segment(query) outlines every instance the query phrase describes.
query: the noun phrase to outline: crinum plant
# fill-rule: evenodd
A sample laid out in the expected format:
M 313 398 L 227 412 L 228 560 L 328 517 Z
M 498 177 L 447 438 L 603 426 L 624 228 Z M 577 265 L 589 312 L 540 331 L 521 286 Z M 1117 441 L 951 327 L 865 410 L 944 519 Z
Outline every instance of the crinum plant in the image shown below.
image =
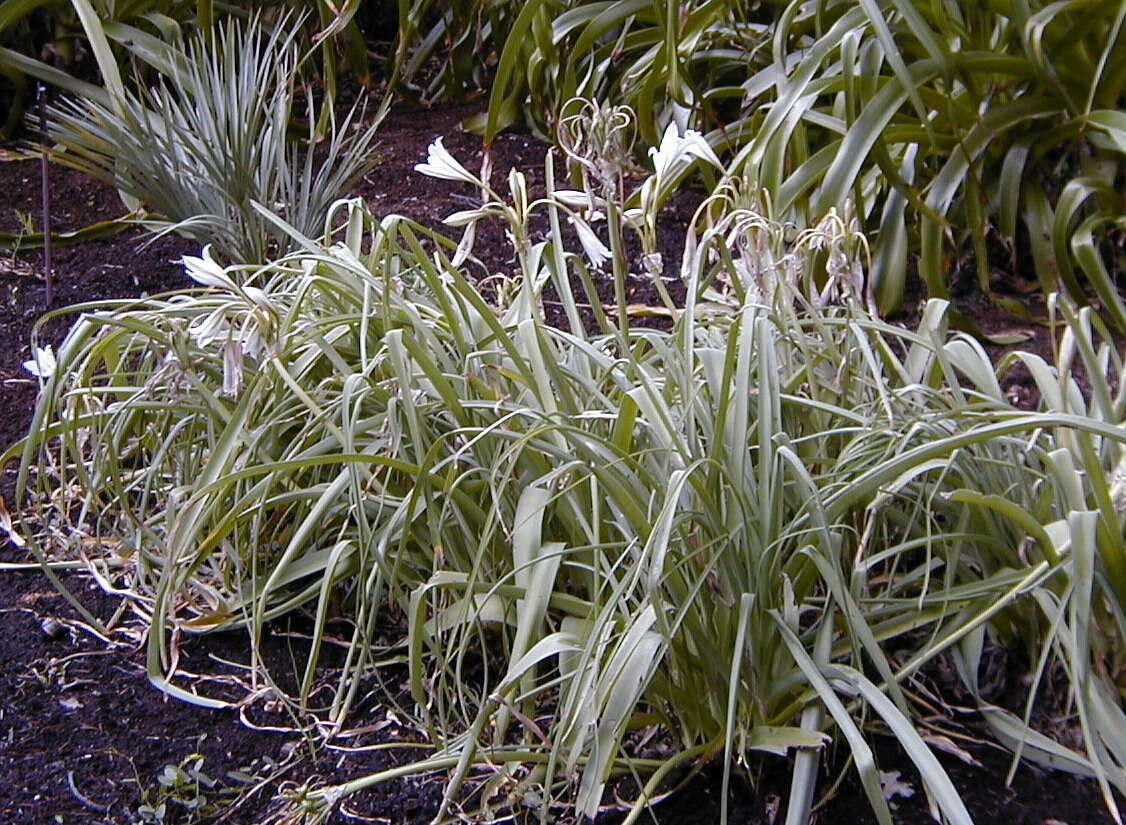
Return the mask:
M 343 230 L 331 246 L 303 236 L 296 253 L 251 273 L 190 261 L 212 291 L 106 305 L 83 317 L 60 349 L 23 450 L 20 483 L 40 489 L 55 521 L 96 537 L 91 565 L 146 621 L 149 675 L 162 689 L 193 702 L 223 706 L 176 672 L 174 646 L 183 634 L 244 627 L 255 651 L 270 619 L 304 605 L 313 619 L 309 655 L 290 696 L 260 663 L 257 673 L 296 716 L 331 737 L 349 728 L 357 701 L 385 662 L 407 662 L 410 699 L 394 712 L 428 737 L 424 759 L 335 785 L 295 788 L 277 820 L 322 823 L 348 795 L 405 774 L 445 772 L 447 787 L 437 818 L 525 809 L 545 823 L 561 812 L 593 817 L 625 776 L 642 780 L 628 819 L 635 822 L 667 781 L 693 766 L 721 759 L 725 776 L 777 754 L 795 758 L 786 822 L 808 822 L 829 739 L 847 751 L 879 823 L 893 821 L 869 732 L 876 718 L 917 770 L 934 815 L 961 825 L 971 818 L 934 752 L 942 735 L 923 714 L 926 666 L 948 655 L 1005 745 L 1033 760 L 1099 778 L 1113 810 L 1112 788 L 1123 791 L 1120 680 L 1122 522 L 1110 480 L 1126 445 L 1120 357 L 1090 332 L 1091 312 L 1070 314 L 1057 365 L 1025 358 L 1050 400 L 1038 413 L 1007 403 L 992 362 L 974 339 L 950 331 L 949 304 L 929 302 L 915 331 L 884 324 L 867 311 L 847 259 L 864 248 L 839 217 L 794 240 L 753 206 L 758 196 L 746 181 L 733 182 L 700 213 L 681 265 L 690 297 L 668 330 L 555 328 L 543 322 L 542 291 L 549 278 L 588 280 L 586 255 L 566 252 L 564 197 L 528 198 L 523 176 L 509 175 L 510 201 L 435 143 L 422 171 L 486 190 L 480 215 L 509 221 L 522 293 L 510 307 L 495 307 L 451 258 L 459 244 L 395 215 L 377 221 L 357 202 L 342 203 Z M 1017 638 L 1039 667 L 1070 679 L 1084 747 L 1056 743 L 1016 712 L 988 705 L 976 677 L 986 644 Z M 243 354 L 241 388 L 226 391 L 226 349 L 200 330 L 221 330 L 233 347 L 269 318 L 268 345 Z M 319 670 L 328 619 L 342 605 L 352 623 L 343 668 Z M 821 304 L 819 271 L 837 254 L 842 304 Z M 1088 407 L 1071 376 L 1078 362 L 1107 376 Z M 530 209 L 547 209 L 551 235 L 537 242 L 525 228 Z M 404 621 L 403 639 L 385 640 L 378 634 L 389 609 Z
M 589 218 L 605 216 L 611 243 L 608 250 L 589 229 L 589 224 L 577 223 L 576 228 L 587 251 L 614 260 L 616 295 L 619 306 L 624 303 L 623 278 L 619 265 L 624 251 L 621 229 L 624 225 L 635 232 L 641 244 L 643 270 L 652 280 L 667 310 L 675 313 L 676 307 L 665 284 L 664 263 L 658 248 L 658 219 L 662 208 L 697 160 L 702 160 L 721 170 L 722 165 L 701 134 L 691 129 L 683 130 L 673 121 L 668 123 L 658 146 L 648 148 L 648 159 L 654 168 L 632 192 L 626 192 L 626 174 L 636 170 L 632 158 L 635 140 L 635 116 L 628 107 L 600 104 L 576 97 L 564 107 L 557 137 L 561 149 L 581 180 Z

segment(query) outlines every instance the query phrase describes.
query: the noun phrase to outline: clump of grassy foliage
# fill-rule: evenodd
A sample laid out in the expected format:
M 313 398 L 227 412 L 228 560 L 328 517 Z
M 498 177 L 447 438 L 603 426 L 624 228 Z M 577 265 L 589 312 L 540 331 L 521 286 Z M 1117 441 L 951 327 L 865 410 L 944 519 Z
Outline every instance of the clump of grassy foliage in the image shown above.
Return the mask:
M 914 677 L 939 655 L 951 656 L 972 695 L 987 641 L 1022 643 L 1035 663 L 1027 715 L 979 703 L 1000 740 L 1025 758 L 1098 778 L 1110 807 L 1126 761 L 1122 707 L 1124 418 L 1121 360 L 1091 312 L 1057 304 L 1065 328 L 1056 365 L 1022 354 L 995 367 L 972 337 L 949 332 L 947 302 L 930 302 L 916 331 L 886 325 L 866 310 L 862 241 L 849 221 L 832 215 L 795 239 L 769 218 L 751 181 L 732 178 L 699 212 L 680 267 L 689 295 L 666 331 L 631 328 L 595 309 L 597 331 L 585 328 L 573 285 L 599 307 L 587 262 L 610 248 L 619 281 L 631 264 L 616 253 L 622 235 L 643 230 L 658 198 L 626 210 L 613 181 L 533 199 L 516 170 L 502 195 L 450 157 L 437 142 L 423 171 L 482 187 L 483 206 L 450 217 L 468 230 L 459 245 L 395 215 L 377 221 L 357 202 L 339 202 L 330 217 L 337 241 L 329 246 L 294 233 L 298 251 L 263 267 L 224 268 L 206 255 L 185 262 L 207 290 L 89 307 L 61 347 L 23 451 L 20 479 L 53 524 L 97 537 L 91 565 L 148 623 L 148 674 L 159 687 L 188 701 L 221 705 L 177 681 L 173 640 L 180 634 L 244 626 L 255 648 L 269 619 L 307 605 L 315 623 L 310 657 L 289 706 L 338 732 L 383 650 L 374 643 L 390 615 L 405 618 L 405 637 L 392 647 L 409 662 L 412 703 L 402 714 L 428 733 L 433 754 L 418 763 L 331 787 L 304 789 L 285 816 L 319 822 L 347 794 L 409 772 L 448 771 L 444 807 L 533 806 L 546 822 L 558 806 L 592 816 L 615 776 L 644 778 L 631 821 L 672 771 L 720 757 L 728 770 L 763 754 L 797 753 L 786 823 L 807 822 L 821 755 L 830 736 L 845 742 L 879 822 L 892 821 L 863 721 L 878 716 L 920 772 L 933 810 L 956 824 L 970 819 L 918 726 Z M 503 305 L 488 302 L 466 274 L 474 225 L 489 216 L 507 221 L 519 267 Z M 1085 748 L 1075 752 L 1033 729 L 1028 718 L 1041 680 L 1058 669 L 1067 675 Z M 328 615 L 343 608 L 354 623 L 345 663 L 326 706 L 311 697 Z M 1030 368 L 1044 399 L 1037 413 L 1012 408 L 997 379 L 1017 359 Z M 672 133 L 644 187 L 704 156 L 691 135 Z M 565 302 L 566 329 L 545 325 L 540 302 L 549 282 Z M 674 744 L 672 755 L 655 756 L 628 733 L 643 727 Z M 561 227 L 568 217 L 581 228 L 582 255 L 568 250 Z M 551 232 L 539 241 L 527 229 L 532 211 L 546 211 Z M 1073 377 L 1080 364 L 1093 384 L 1088 402 Z M 595 213 L 610 223 L 605 247 Z
M 134 92 L 109 82 L 103 95 L 71 97 L 50 108 L 49 132 L 59 148 L 54 158 L 116 187 L 131 204 L 152 213 L 147 222 L 214 246 L 230 261 L 259 263 L 291 249 L 291 236 L 276 222 L 268 220 L 255 205 L 263 205 L 305 235 L 315 234 L 329 206 L 376 163 L 373 146 L 382 111 L 364 125 L 356 108 L 338 124 L 330 95 L 318 112 L 307 89 L 306 118 L 312 145 L 303 148 L 290 135 L 303 77 L 298 42 L 303 19 L 283 17 L 272 24 L 257 16 L 246 23 L 228 22 L 168 43 L 151 38 L 146 57 L 160 72 L 155 83 Z M 326 117 L 328 138 L 316 146 L 317 122 Z

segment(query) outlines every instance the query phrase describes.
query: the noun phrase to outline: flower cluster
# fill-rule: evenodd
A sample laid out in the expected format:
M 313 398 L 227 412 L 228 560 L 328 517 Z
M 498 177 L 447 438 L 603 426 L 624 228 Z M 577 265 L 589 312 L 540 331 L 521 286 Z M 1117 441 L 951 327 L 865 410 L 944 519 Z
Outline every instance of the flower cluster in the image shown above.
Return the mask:
M 240 285 L 229 275 L 230 270 L 216 263 L 209 244 L 203 248 L 200 256 L 183 256 L 182 261 L 188 276 L 197 283 L 231 294 L 235 300 L 220 305 L 211 313 L 189 326 L 189 333 L 196 344 L 205 349 L 218 342 L 223 356 L 223 393 L 234 397 L 240 392 L 244 377 L 244 358 L 256 359 L 272 351 L 267 345 L 276 315 L 275 307 L 262 289 L 247 285 Z

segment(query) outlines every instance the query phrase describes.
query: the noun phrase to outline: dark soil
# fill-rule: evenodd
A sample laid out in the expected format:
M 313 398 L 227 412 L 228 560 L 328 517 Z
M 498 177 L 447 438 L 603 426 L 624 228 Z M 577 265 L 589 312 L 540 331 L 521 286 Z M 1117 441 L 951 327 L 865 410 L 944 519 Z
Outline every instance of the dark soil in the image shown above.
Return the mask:
M 193 795 L 182 788 L 166 800 L 165 822 L 256 822 L 270 810 L 278 793 L 310 780 L 341 781 L 417 758 L 417 734 L 400 726 L 388 700 L 405 696 L 405 674 L 390 670 L 362 701 L 356 716 L 361 733 L 313 756 L 279 703 L 260 699 L 239 709 L 213 711 L 170 699 L 148 684 L 140 635 L 126 621 L 109 641 L 96 636 L 36 568 L 0 573 L 0 824 L 141 822 L 141 805 L 162 799 L 158 774 L 195 753 L 203 756 L 202 771 L 219 784 L 201 790 L 208 803 L 191 817 L 181 802 Z M 466 106 L 427 111 L 396 110 L 383 127 L 383 161 L 358 188 L 376 214 L 401 213 L 437 229 L 447 213 L 464 208 L 474 192 L 412 172 L 434 137 L 445 135 L 447 148 L 470 168 L 480 167 L 481 144 L 456 126 L 475 109 Z M 966 749 L 983 768 L 942 757 L 979 822 L 1080 825 L 1110 822 L 1094 784 L 1022 765 L 1011 788 L 1002 786 L 1008 758 L 990 745 L 966 743 Z M 189 286 L 177 259 L 198 249 L 175 236 L 146 245 L 140 230 L 54 251 L 56 307 L 111 297 L 132 297 Z M 0 255 L 0 448 L 25 435 L 38 385 L 19 365 L 29 358 L 33 327 L 40 342 L 58 344 L 74 316 L 60 312 L 35 326 L 44 306 L 41 252 L 27 249 Z M 350 799 L 334 821 L 429 822 L 441 797 L 441 776 L 393 782 Z M 248 697 L 244 667 L 249 658 L 245 636 L 231 633 L 184 641 L 182 666 L 189 672 L 210 674 L 207 691 L 237 701 Z M 123 212 L 112 190 L 63 168 L 51 169 L 54 230 L 74 229 Z M 771 759 L 759 773 L 734 777 L 730 821 L 769 825 L 785 815 L 777 808 L 788 792 L 787 760 Z M 652 809 L 659 821 L 690 824 L 718 821 L 720 773 L 708 767 L 679 792 Z M 19 231 L 21 214 L 39 215 L 39 181 L 36 161 L 0 162 L 0 230 Z M 494 183 L 501 192 L 510 167 L 525 170 L 534 186 L 541 183 L 545 146 L 529 135 L 503 134 L 493 146 Z M 1000 312 L 969 291 L 959 303 L 986 331 L 1021 327 L 1034 337 L 1020 347 L 1047 354 L 1052 350 L 1043 328 Z M 853 771 L 848 770 L 836 796 L 819 810 L 819 820 L 865 823 L 873 819 Z M 262 653 L 273 665 L 302 660 L 301 616 L 270 628 Z M 481 232 L 474 250 L 490 272 L 510 268 L 510 250 L 499 228 Z M 69 573 L 64 581 L 96 616 L 107 620 L 117 605 L 86 577 Z M 671 260 L 699 196 L 687 195 L 669 210 L 664 240 L 666 260 Z M 922 793 L 896 799 L 898 822 L 930 822 Z M 882 765 L 911 777 L 907 759 L 877 735 Z M 630 303 L 658 303 L 648 283 L 631 288 Z M 0 477 L 0 493 L 12 510 L 13 467 Z M 26 562 L 25 554 L 9 544 L 0 550 L 0 562 Z M 1019 378 L 1009 385 L 1014 398 L 1028 404 L 1033 397 Z M 961 728 L 968 735 L 981 735 L 971 714 Z M 409 746 L 382 751 L 371 747 L 390 741 Z M 826 772 L 824 786 L 829 788 L 836 773 Z M 228 807 L 241 791 L 238 807 Z

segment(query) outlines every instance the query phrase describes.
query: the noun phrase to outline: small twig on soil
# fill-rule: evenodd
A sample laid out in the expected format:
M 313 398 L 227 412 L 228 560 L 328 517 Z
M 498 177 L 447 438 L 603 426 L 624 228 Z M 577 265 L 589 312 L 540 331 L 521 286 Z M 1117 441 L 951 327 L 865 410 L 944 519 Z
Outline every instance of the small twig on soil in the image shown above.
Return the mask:
M 51 231 L 51 221 L 48 152 L 48 142 L 47 123 L 45 103 L 45 86 L 39 82 L 37 91 L 40 126 L 42 134 L 41 139 L 41 174 L 43 246 L 44 254 L 44 275 L 46 290 L 46 304 L 48 308 L 53 304 L 53 285 Z

